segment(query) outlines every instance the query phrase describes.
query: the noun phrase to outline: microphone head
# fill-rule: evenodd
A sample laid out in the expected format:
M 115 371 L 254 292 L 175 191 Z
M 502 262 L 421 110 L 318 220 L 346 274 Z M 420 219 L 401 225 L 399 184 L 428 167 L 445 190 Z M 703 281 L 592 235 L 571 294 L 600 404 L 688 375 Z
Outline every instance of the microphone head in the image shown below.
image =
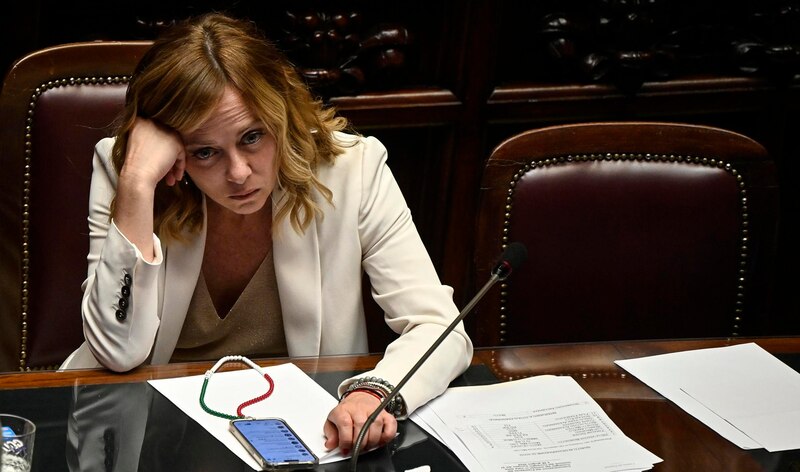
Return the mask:
M 527 258 L 527 250 L 524 244 L 517 242 L 513 242 L 507 246 L 507 247 L 503 253 L 502 260 L 507 261 L 511 267 L 512 270 L 517 269 Z
M 500 280 L 504 280 L 527 259 L 527 250 L 523 243 L 517 242 L 513 242 L 508 245 L 504 251 L 498 264 L 493 272 Z

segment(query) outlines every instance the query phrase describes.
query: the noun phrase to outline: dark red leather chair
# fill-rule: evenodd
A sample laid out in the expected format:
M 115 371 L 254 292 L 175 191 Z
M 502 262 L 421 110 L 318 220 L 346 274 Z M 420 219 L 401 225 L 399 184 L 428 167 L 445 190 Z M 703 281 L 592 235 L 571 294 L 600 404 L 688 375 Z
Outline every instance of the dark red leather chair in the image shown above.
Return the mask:
M 479 306 L 475 315 L 475 344 L 483 346 L 562 342 L 756 335 L 769 331 L 778 201 L 775 168 L 765 149 L 755 141 L 737 133 L 709 127 L 670 123 L 631 122 L 574 124 L 533 130 L 511 137 L 493 150 L 482 180 L 475 261 L 476 281 L 485 281 L 496 257 L 507 243 L 518 240 L 527 246 L 529 260 L 503 284 L 495 287 Z
M 139 59 L 149 46 L 150 42 L 90 42 L 52 47 L 26 56 L 14 65 L 4 80 L 0 104 L 3 125 L 0 129 L 0 189 L 0 350 L 0 370 L 57 367 L 82 341 L 80 306 L 81 284 L 86 275 L 88 195 L 94 143 L 110 133 L 114 118 L 123 105 L 127 81 Z

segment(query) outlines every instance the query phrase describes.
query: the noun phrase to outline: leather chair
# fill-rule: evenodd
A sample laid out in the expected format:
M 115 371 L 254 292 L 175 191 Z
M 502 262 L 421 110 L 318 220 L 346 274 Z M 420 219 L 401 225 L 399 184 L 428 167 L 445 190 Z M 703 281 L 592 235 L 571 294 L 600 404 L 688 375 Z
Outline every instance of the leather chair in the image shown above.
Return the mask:
M 94 143 L 109 134 L 115 117 L 122 107 L 128 78 L 150 43 L 137 41 L 76 43 L 44 49 L 22 58 L 10 70 L 4 80 L 0 102 L 3 125 L 0 129 L 0 189 L 0 361 L 1 370 L 57 367 L 83 340 L 80 311 L 81 285 L 86 276 L 88 195 Z
M 476 346 L 592 341 L 757 335 L 770 331 L 771 297 L 777 226 L 778 198 L 775 170 L 766 150 L 752 139 L 726 130 L 687 124 L 644 122 L 569 124 L 528 131 L 507 139 L 495 148 L 486 164 L 481 186 L 475 265 L 476 282 L 486 281 L 496 257 L 508 242 L 519 241 L 526 245 L 529 259 L 505 283 L 496 285 L 479 305 L 474 316 Z

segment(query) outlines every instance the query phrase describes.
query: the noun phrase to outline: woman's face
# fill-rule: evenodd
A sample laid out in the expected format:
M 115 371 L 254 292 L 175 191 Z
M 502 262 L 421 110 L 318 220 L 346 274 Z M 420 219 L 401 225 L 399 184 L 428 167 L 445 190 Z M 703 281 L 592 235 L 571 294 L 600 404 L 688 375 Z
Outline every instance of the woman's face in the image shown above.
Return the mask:
M 220 101 L 207 120 L 194 130 L 181 134 L 186 150 L 186 169 L 192 180 L 206 196 L 224 208 L 241 215 L 252 214 L 263 208 L 268 201 L 276 183 L 276 143 L 274 138 L 244 103 L 239 93 L 227 87 Z

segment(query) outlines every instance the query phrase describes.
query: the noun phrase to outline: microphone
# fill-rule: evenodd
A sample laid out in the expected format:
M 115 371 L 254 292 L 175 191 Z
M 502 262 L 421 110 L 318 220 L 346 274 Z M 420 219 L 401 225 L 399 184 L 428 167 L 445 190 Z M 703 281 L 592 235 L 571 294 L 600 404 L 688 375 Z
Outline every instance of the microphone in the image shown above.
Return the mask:
M 351 461 L 351 471 L 356 472 L 357 462 L 363 439 L 370 427 L 377 417 L 398 394 L 400 390 L 436 349 L 483 297 L 496 282 L 505 280 L 527 259 L 527 249 L 522 243 L 514 242 L 507 246 L 499 260 L 491 272 L 491 276 L 487 282 L 461 311 L 459 314 L 428 349 L 368 418 L 359 433 L 354 444 Z

